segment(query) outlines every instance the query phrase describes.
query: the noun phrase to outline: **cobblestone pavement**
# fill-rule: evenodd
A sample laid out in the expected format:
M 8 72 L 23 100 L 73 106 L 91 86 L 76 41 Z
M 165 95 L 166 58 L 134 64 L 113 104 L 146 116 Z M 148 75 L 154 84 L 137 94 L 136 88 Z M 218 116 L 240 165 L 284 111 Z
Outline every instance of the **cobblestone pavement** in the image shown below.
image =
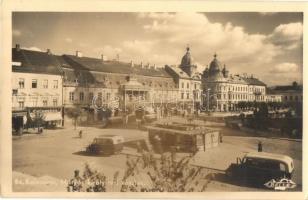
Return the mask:
M 135 149 L 125 147 L 123 154 L 108 156 L 91 156 L 83 154 L 84 149 L 96 136 L 104 134 L 115 134 L 122 135 L 127 140 L 143 139 L 147 138 L 147 132 L 138 130 L 131 128 L 110 128 L 104 129 L 88 127 L 78 127 L 77 130 L 70 128 L 51 130 L 47 130 L 41 135 L 32 134 L 13 138 L 13 174 L 15 179 L 18 180 L 28 176 L 32 178 L 34 177 L 55 179 L 64 182 L 73 176 L 73 171 L 76 169 L 82 170 L 86 162 L 98 170 L 103 172 L 107 177 L 111 178 L 116 171 L 123 173 L 126 163 L 126 157 L 125 153 L 136 153 Z M 194 159 L 195 164 L 223 171 L 231 162 L 235 162 L 237 157 L 241 156 L 250 151 L 256 151 L 257 141 L 262 139 L 264 151 L 269 152 L 282 153 L 290 156 L 294 159 L 295 169 L 294 181 L 299 185 L 302 180 L 302 142 L 273 139 L 260 138 L 243 136 L 230 136 L 224 136 L 223 143 L 218 147 L 197 153 Z M 258 189 L 242 186 L 238 186 L 220 180 L 210 183 L 207 191 L 252 191 Z M 14 184 L 14 191 L 29 191 L 38 190 L 42 188 L 34 185 Z M 48 187 L 43 191 L 58 191 L 60 187 Z M 78 131 L 83 129 L 83 138 L 78 138 Z

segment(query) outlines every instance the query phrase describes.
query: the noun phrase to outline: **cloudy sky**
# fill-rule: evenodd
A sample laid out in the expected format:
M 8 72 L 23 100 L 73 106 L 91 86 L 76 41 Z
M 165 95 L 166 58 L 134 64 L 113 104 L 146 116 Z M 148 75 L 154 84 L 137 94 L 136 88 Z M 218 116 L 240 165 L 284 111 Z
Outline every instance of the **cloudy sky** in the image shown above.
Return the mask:
M 48 47 L 54 54 L 73 54 L 77 50 L 81 51 L 84 56 L 99 57 L 103 54 L 109 59 L 114 59 L 118 53 L 121 61 L 155 64 L 159 66 L 179 64 L 182 56 L 184 55 L 186 46 L 190 46 L 194 61 L 201 73 L 211 61 L 215 52 L 216 52 L 221 63 L 225 64 L 232 74 L 240 74 L 244 73 L 253 74 L 269 85 L 289 84 L 293 81 L 302 82 L 302 74 L 303 60 L 302 55 L 303 17 L 302 13 L 33 13 L 29 12 L 23 13 L 13 13 L 13 45 L 19 43 L 21 47 L 45 52 Z

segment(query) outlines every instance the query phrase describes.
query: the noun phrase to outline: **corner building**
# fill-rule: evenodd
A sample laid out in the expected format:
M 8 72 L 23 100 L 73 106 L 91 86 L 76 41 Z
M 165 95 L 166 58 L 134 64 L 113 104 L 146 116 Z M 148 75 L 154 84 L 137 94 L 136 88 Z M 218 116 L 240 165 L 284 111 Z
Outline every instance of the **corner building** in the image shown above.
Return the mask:
M 207 66 L 202 75 L 203 97 L 203 105 L 207 108 L 211 110 L 218 111 L 234 111 L 238 109 L 237 104 L 240 102 L 266 102 L 266 84 L 251 75 L 252 76 L 242 75 L 231 75 L 225 65 L 223 66 L 217 58 L 217 54 L 216 53 L 208 68 Z

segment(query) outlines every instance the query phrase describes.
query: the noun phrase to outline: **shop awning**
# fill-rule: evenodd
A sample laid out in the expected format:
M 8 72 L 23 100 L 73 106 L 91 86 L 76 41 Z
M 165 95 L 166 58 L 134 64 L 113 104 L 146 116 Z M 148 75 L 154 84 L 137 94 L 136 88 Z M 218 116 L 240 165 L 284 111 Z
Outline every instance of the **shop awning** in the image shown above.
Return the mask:
M 45 119 L 44 117 L 44 121 L 55 121 L 62 120 L 62 117 L 60 112 L 47 112 L 49 113 L 44 113 Z
M 27 112 L 25 111 L 13 111 L 12 113 L 12 117 L 22 117 L 27 115 Z

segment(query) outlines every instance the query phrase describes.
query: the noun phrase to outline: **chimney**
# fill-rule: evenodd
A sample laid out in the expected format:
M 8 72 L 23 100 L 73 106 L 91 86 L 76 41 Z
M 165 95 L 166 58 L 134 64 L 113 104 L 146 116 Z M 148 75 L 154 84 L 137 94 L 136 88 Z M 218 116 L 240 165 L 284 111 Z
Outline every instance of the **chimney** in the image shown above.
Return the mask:
M 105 55 L 101 54 L 101 61 L 104 62 L 105 61 L 104 56 Z
M 157 66 L 156 68 L 156 63 L 155 65 L 154 63 L 153 67 L 156 71 Z
M 150 63 L 148 63 L 146 67 L 147 68 L 149 69 L 150 67 Z
M 119 62 L 120 61 L 120 57 L 118 53 L 116 56 L 116 60 Z
M 134 67 L 134 64 L 132 60 L 130 63 L 131 68 L 132 67 Z
M 49 49 L 47 49 L 46 52 L 48 55 L 51 55 L 51 50 Z
M 20 50 L 20 44 L 16 44 L 16 48 L 15 46 L 17 52 L 18 51 Z
M 144 69 L 143 63 L 142 61 L 140 65 L 142 69 L 143 67 Z
M 82 57 L 82 52 L 78 51 L 76 51 L 76 57 Z

